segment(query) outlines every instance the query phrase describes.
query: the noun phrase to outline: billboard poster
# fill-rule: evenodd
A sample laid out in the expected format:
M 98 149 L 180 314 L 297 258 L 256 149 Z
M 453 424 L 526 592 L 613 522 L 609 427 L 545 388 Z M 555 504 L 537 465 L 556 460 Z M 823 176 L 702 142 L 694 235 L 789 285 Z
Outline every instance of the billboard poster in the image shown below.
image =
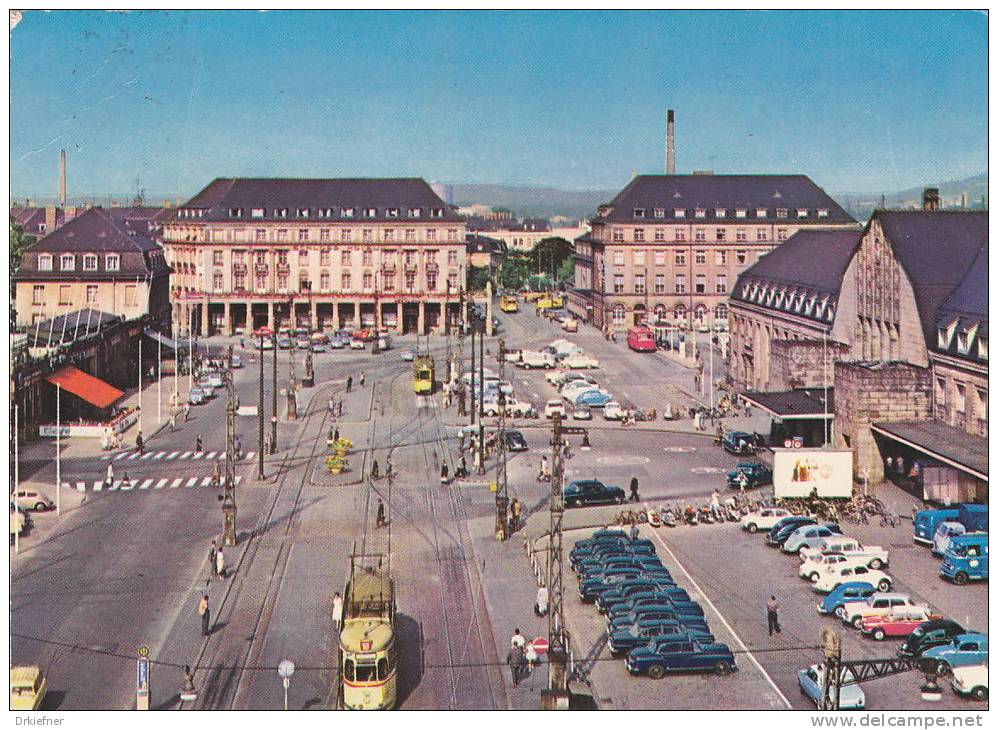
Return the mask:
M 852 452 L 821 449 L 808 449 L 793 448 L 774 450 L 774 492 L 776 497 L 807 497 L 814 493 L 819 497 L 838 497 L 847 498 L 851 496 L 853 487 L 852 468 Z

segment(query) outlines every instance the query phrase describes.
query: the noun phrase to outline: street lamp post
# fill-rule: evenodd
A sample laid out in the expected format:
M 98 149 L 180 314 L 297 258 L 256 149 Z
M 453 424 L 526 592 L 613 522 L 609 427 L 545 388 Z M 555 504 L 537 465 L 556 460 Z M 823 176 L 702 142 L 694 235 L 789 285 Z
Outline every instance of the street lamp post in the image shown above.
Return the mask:
M 295 666 L 293 662 L 285 659 L 280 662 L 278 666 L 278 673 L 282 680 L 284 692 L 284 710 L 288 711 L 288 693 L 290 677 L 294 674 Z
M 61 385 L 57 384 L 56 425 L 56 511 L 57 515 L 61 515 Z
M 15 404 L 14 409 L 14 493 L 15 523 L 14 542 L 15 554 L 19 554 L 19 548 L 20 520 L 17 493 L 19 485 L 19 448 L 18 437 L 19 415 L 19 406 Z

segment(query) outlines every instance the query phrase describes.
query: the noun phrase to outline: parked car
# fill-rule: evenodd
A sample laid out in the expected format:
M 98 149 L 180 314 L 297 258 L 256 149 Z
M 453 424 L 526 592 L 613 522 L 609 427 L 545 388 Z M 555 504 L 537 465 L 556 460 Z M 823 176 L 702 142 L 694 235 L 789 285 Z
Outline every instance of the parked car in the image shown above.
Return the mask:
M 311 343 L 311 348 L 313 353 L 323 353 L 327 351 L 327 344 L 324 342 L 313 340 Z
M 845 565 L 852 565 L 850 558 L 840 553 L 826 553 L 811 557 L 802 563 L 799 572 L 799 576 L 810 581 L 812 583 L 816 583 L 822 574 L 834 567 Z
M 785 518 L 776 523 L 767 533 L 766 544 L 772 547 L 780 547 L 796 529 L 805 525 L 812 525 L 818 523 L 812 518 L 804 516 L 793 515 Z
M 550 369 L 555 367 L 555 358 L 549 353 L 545 353 L 534 351 L 522 351 L 520 366 L 524 369 L 541 368 Z
M 329 347 L 332 349 L 342 349 L 348 346 L 350 340 L 346 337 L 340 335 L 336 335 L 331 337 L 329 343 Z
M 633 549 L 629 546 L 625 545 L 618 548 L 613 548 L 606 551 L 598 551 L 594 554 L 582 557 L 574 562 L 573 568 L 580 578 L 606 568 L 618 566 L 649 566 L 659 568 L 663 567 L 656 553 L 645 550 L 641 547 Z
M 292 342 L 290 338 L 286 336 L 278 336 L 278 348 L 284 350 L 290 349 Z
M 672 594 L 679 589 L 671 578 L 661 575 L 645 576 L 618 584 L 611 590 L 603 592 L 597 598 L 596 603 L 597 609 L 604 614 L 614 606 L 642 593 L 666 592 Z
M 940 566 L 940 575 L 944 578 L 951 580 L 958 585 L 964 585 L 970 580 L 987 580 L 989 573 L 989 534 L 984 532 L 972 532 L 952 538 Z
M 699 608 L 697 603 L 688 602 L 683 604 L 663 603 L 656 604 L 647 603 L 632 610 L 620 613 L 607 619 L 607 634 L 635 625 L 640 620 L 674 620 L 685 626 L 699 629 L 703 632 L 709 633 L 708 625 L 703 615 L 692 609 Z
M 673 584 L 666 584 L 665 580 L 660 578 L 654 587 L 649 588 L 638 584 L 620 586 L 613 592 L 603 594 L 597 605 L 599 612 L 608 615 L 620 615 L 620 612 L 630 610 L 640 601 L 651 601 L 655 603 L 690 603 L 691 600 L 686 590 Z
M 963 697 L 969 697 L 978 701 L 986 701 L 988 697 L 988 667 L 986 663 L 954 668 L 952 674 L 951 686 L 954 692 Z
M 808 549 L 817 546 L 820 541 L 824 539 L 833 537 L 834 534 L 829 528 L 822 525 L 805 525 L 794 530 L 783 544 L 781 550 L 786 553 L 793 554 L 799 554 Z
M 12 504 L 16 502 L 17 508 L 21 510 L 30 510 L 39 512 L 53 509 L 55 505 L 48 497 L 35 490 L 22 490 L 17 491 L 11 499 Z
M 225 387 L 225 377 L 223 372 L 215 371 L 207 374 L 205 381 L 213 388 L 221 388 Z
M 893 584 L 892 578 L 882 571 L 872 569 L 865 566 L 833 566 L 819 577 L 818 581 L 812 584 L 813 591 L 829 593 L 842 583 L 858 581 L 868 582 L 875 585 L 880 592 L 889 591 Z
M 751 533 L 755 533 L 759 530 L 769 530 L 782 520 L 793 515 L 785 508 L 773 507 L 764 507 L 752 513 L 743 516 L 740 521 L 741 529 L 746 529 Z
M 522 433 L 518 430 L 505 430 L 504 434 L 506 441 L 506 447 L 508 451 L 516 452 L 527 451 L 529 448 L 527 443 Z
M 845 603 L 840 617 L 844 623 L 851 625 L 855 628 L 859 628 L 864 617 L 872 615 L 882 615 L 901 608 L 919 605 L 907 594 L 878 591 L 863 601 Z
M 647 575 L 651 576 L 662 575 L 662 570 L 628 567 L 610 568 L 601 574 L 586 578 L 579 583 L 579 597 L 585 602 L 590 602 L 596 599 L 599 594 L 623 582 Z
M 954 621 L 947 619 L 937 619 L 924 622 L 917 627 L 906 639 L 898 649 L 898 655 L 903 656 L 920 656 L 928 649 L 950 643 L 956 636 L 967 633 L 963 627 Z
M 578 331 L 578 320 L 572 317 L 566 317 L 562 323 L 562 329 L 567 332 L 573 332 L 573 333 Z
M 873 595 L 877 591 L 871 583 L 864 581 L 852 581 L 841 584 L 826 595 L 824 599 L 818 604 L 817 609 L 820 614 L 825 615 L 833 614 L 841 619 L 845 612 L 844 606 L 848 603 L 858 603 Z
M 257 348 L 262 351 L 265 350 L 274 350 L 274 343 L 272 338 L 269 336 L 261 340 L 258 340 L 256 344 Z
M 753 435 L 745 432 L 735 431 L 727 431 L 722 438 L 722 445 L 724 449 L 730 453 L 737 455 L 749 454 L 754 453 L 753 441 Z
M 625 500 L 625 492 L 620 487 L 605 485 L 600 481 L 593 479 L 589 480 L 573 480 L 563 489 L 563 496 L 566 506 L 576 507 L 597 504 L 622 504 Z
M 511 417 L 528 417 L 534 414 L 534 409 L 531 403 L 517 400 L 512 398 L 507 398 L 505 406 L 507 415 Z M 489 416 L 497 416 L 499 412 L 498 394 L 498 390 L 494 390 L 495 394 L 491 400 L 489 397 L 489 391 L 486 392 L 486 400 L 482 407 L 484 415 Z
M 933 660 L 936 674 L 940 676 L 947 674 L 956 668 L 981 664 L 988 662 L 988 638 L 986 634 L 975 632 L 968 632 L 954 637 L 951 642 L 925 650 L 922 654 L 922 658 Z
M 245 367 L 239 355 L 233 354 L 231 361 L 231 365 L 233 369 L 239 369 Z
M 47 683 L 46 678 L 38 666 L 13 666 L 10 671 L 10 696 L 9 709 L 14 711 L 37 710 L 42 706 L 46 693 Z
M 837 553 L 849 557 L 854 564 L 863 564 L 878 570 L 889 563 L 889 555 L 888 551 L 879 546 L 863 545 L 854 539 L 837 535 L 832 536 L 821 540 L 814 547 L 801 551 L 801 558 L 804 562 L 816 555 L 827 553 Z
M 207 379 L 203 379 L 198 382 L 197 387 L 201 390 L 203 395 L 206 400 L 213 398 L 215 395 L 215 389 Z
M 556 413 L 564 420 L 567 416 L 567 412 L 565 407 L 561 401 L 557 400 L 548 400 L 544 409 L 544 417 L 547 419 L 553 419 Z
M 564 358 L 561 363 L 563 367 L 575 369 L 593 369 L 599 367 L 599 363 L 596 359 L 581 353 L 573 353 Z
M 962 523 L 954 521 L 943 521 L 937 527 L 933 537 L 931 549 L 932 556 L 940 557 L 944 554 L 949 545 L 952 538 L 966 533 L 967 529 Z
M 941 619 L 941 615 L 931 613 L 927 608 L 919 606 L 904 607 L 884 615 L 874 616 L 867 616 L 862 619 L 860 630 L 864 635 L 872 636 L 876 640 L 881 641 L 888 637 L 907 637 L 911 634 L 922 624 L 927 621 Z
M 400 354 L 400 359 L 406 362 L 411 362 L 414 360 L 415 354 L 412 350 L 403 350 Z
M 351 338 L 349 345 L 350 349 L 357 350 L 366 350 L 366 341 L 362 338 L 356 337 Z
M 646 647 L 639 647 L 629 652 L 626 662 L 627 670 L 633 674 L 646 674 L 653 679 L 660 679 L 668 671 L 712 670 L 721 675 L 725 675 L 736 668 L 734 657 L 728 646 L 718 643 L 702 643 L 686 640 L 661 639 L 650 642 Z
M 575 420 L 592 420 L 592 413 L 589 405 L 585 404 L 582 400 L 578 400 L 572 411 L 572 418 Z M 580 398 L 581 399 L 587 394 L 583 394 Z
M 583 392 L 576 396 L 574 402 L 576 407 L 583 405 L 592 408 L 602 408 L 611 400 L 611 396 L 603 391 L 595 389 Z
M 575 398 L 581 393 L 591 390 L 599 390 L 598 386 L 584 381 L 573 381 L 561 386 L 560 393 L 565 401 L 574 402 Z
M 199 405 L 206 402 L 205 391 L 198 387 L 195 387 L 190 389 L 188 396 L 188 403 L 192 405 Z
M 761 463 L 739 463 L 734 469 L 728 472 L 727 481 L 729 487 L 739 488 L 740 484 L 740 475 L 744 474 L 747 480 L 745 488 L 752 488 L 772 483 L 773 477 L 772 470 L 766 465 Z
M 611 400 L 605 403 L 603 409 L 603 416 L 605 420 L 619 420 L 623 419 L 625 411 L 624 410 L 619 402 Z
M 641 619 L 637 622 L 625 628 L 612 631 L 608 634 L 608 640 L 607 645 L 611 655 L 616 656 L 626 653 L 639 646 L 647 645 L 654 639 L 661 637 L 674 637 L 682 639 L 695 639 L 706 642 L 714 642 L 715 638 L 709 630 L 685 625 L 676 620 L 658 619 Z
M 824 675 L 826 670 L 823 665 L 814 665 L 798 671 L 798 683 L 802 693 L 816 705 L 820 707 L 823 697 L 823 690 L 825 683 Z M 850 709 L 865 709 L 865 694 L 857 683 L 841 686 L 839 694 L 839 708 L 843 710 Z
M 644 540 L 631 541 L 627 544 L 612 543 L 608 544 L 599 544 L 571 556 L 570 562 L 573 568 L 580 570 L 586 566 L 590 566 L 608 558 L 620 555 L 643 556 L 655 556 L 654 546 L 646 544 Z

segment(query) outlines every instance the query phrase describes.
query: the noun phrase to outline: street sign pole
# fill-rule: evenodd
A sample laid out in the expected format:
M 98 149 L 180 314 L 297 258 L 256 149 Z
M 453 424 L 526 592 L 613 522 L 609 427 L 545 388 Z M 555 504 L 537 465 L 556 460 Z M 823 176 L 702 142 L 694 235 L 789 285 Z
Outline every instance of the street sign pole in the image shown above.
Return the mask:
M 150 708 L 150 675 L 149 648 L 141 645 L 138 650 L 136 685 L 136 709 L 142 711 L 148 711 Z
M 294 663 L 289 660 L 282 660 L 278 666 L 278 673 L 282 680 L 284 692 L 284 710 L 288 711 L 288 693 L 290 676 L 294 675 L 295 667 Z
M 14 540 L 15 554 L 19 553 L 20 516 L 17 495 L 19 484 L 19 445 L 18 441 L 19 411 L 19 407 L 15 403 L 14 410 L 14 489 L 15 525 Z
M 57 383 L 56 423 L 56 514 L 61 516 L 61 385 Z

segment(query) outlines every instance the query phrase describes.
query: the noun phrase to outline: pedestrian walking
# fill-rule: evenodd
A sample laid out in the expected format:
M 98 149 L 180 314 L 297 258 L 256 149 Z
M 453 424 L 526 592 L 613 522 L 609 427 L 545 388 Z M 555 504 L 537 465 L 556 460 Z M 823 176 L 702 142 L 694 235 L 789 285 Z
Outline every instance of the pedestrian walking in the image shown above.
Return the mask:
M 352 386 L 353 380 L 352 376 L 348 376 L 346 382 L 346 392 L 348 393 L 352 392 Z
M 387 524 L 386 521 L 385 507 L 383 501 L 379 498 L 377 508 L 376 523 L 376 527 L 379 528 Z
M 132 489 L 132 484 L 130 478 L 126 470 L 123 475 L 122 484 L 122 489 Z
M 212 576 L 217 576 L 217 565 L 216 561 L 217 549 L 216 541 L 212 539 L 209 550 L 208 557 L 210 569 Z
M 199 453 L 203 452 L 203 444 L 201 436 L 197 434 L 195 444 L 195 453 Z
M 542 617 L 546 615 L 548 610 L 549 593 L 546 585 L 542 583 L 537 590 L 535 605 L 534 609 L 537 616 Z
M 202 634 L 204 636 L 208 636 L 210 632 L 210 611 L 208 595 L 204 594 L 198 605 L 198 613 L 201 618 Z
M 533 642 L 530 642 L 526 645 L 525 656 L 528 671 L 531 672 L 535 669 L 538 661 L 538 655 L 534 647 Z
M 542 455 L 541 463 L 540 465 L 539 480 L 543 481 L 547 479 L 549 475 L 548 466 L 548 461 L 546 455 Z
M 893 456 L 887 455 L 885 463 L 885 472 L 889 474 L 893 471 Z
M 637 540 L 639 536 L 639 529 L 636 522 L 631 525 L 629 533 L 629 537 L 632 542 Z
M 440 478 L 441 484 L 445 485 L 449 484 L 449 469 L 448 465 L 446 461 L 444 461 L 441 466 L 441 471 Z
M 520 649 L 525 649 L 526 643 L 526 639 L 521 633 L 519 628 L 515 628 L 512 636 L 510 642 L 511 647 L 515 646 L 519 646 Z
M 109 463 L 107 469 L 106 475 L 105 484 L 108 487 L 112 486 L 114 479 L 114 472 L 112 463 Z
M 335 415 L 335 404 L 334 400 L 331 396 L 328 401 L 328 410 L 330 414 L 331 415 Z
M 335 592 L 332 603 L 332 617 L 335 629 L 339 631 L 342 622 L 343 606 L 343 600 L 339 592 Z
M 630 483 L 630 501 L 635 502 L 639 502 L 639 485 L 638 480 L 636 476 L 632 476 Z
M 184 412 L 184 423 L 188 422 L 191 408 L 189 403 L 185 405 Z
M 219 578 L 220 579 L 224 580 L 226 576 L 226 569 L 224 555 L 222 548 L 218 547 L 216 554 L 216 571 Z
M 333 431 L 332 435 L 332 439 L 334 443 L 338 442 L 340 438 L 340 432 L 338 427 L 336 427 Z
M 712 493 L 710 500 L 710 510 L 715 519 L 718 520 L 720 516 L 720 497 L 719 492 L 715 489 Z
M 512 645 L 507 656 L 507 662 L 511 668 L 513 688 L 517 687 L 523 676 L 525 668 L 525 645 L 522 647 L 518 645 Z
M 770 598 L 767 602 L 767 615 L 769 635 L 772 636 L 775 630 L 777 634 L 781 633 L 781 628 L 779 622 L 778 613 L 780 606 L 774 594 Z
M 740 471 L 736 479 L 741 493 L 743 496 L 745 490 L 748 485 L 748 477 L 744 471 Z
M 522 505 L 518 499 L 514 498 L 511 507 L 513 532 L 515 533 L 519 528 L 522 509 Z
M 360 372 L 359 383 L 362 389 L 365 385 L 365 373 L 363 370 Z
M 176 429 L 176 414 L 171 411 L 169 419 L 169 427 L 171 432 L 174 432 Z
M 144 453 L 144 441 L 141 429 L 137 434 L 135 443 L 137 449 L 140 454 Z

